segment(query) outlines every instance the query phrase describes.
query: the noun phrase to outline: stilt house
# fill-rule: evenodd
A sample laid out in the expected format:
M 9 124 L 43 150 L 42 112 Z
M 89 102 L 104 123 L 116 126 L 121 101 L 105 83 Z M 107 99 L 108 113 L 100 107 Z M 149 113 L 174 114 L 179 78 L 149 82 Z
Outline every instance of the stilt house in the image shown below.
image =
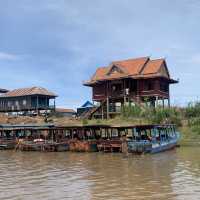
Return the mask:
M 55 98 L 58 96 L 44 88 L 40 87 L 30 87 L 32 88 L 27 88 L 17 89 L 10 91 L 0 95 L 0 112 L 27 112 L 34 112 L 38 114 L 39 114 L 40 111 L 49 111 L 55 110 Z M 52 105 L 50 104 L 50 100 L 54 100 L 53 101 Z
M 116 114 L 121 112 L 122 105 L 127 103 L 142 104 L 150 105 L 154 107 L 159 104 L 170 106 L 170 95 L 169 88 L 170 84 L 178 83 L 179 82 L 171 78 L 169 73 L 165 59 L 160 59 L 152 60 L 148 57 L 141 57 L 143 58 L 138 58 L 120 61 L 112 62 L 109 66 L 105 67 L 101 67 L 97 69 L 95 73 L 90 80 L 83 84 L 92 88 L 92 99 L 99 103 L 99 107 L 93 112 L 93 117 L 98 118 L 108 118 Z

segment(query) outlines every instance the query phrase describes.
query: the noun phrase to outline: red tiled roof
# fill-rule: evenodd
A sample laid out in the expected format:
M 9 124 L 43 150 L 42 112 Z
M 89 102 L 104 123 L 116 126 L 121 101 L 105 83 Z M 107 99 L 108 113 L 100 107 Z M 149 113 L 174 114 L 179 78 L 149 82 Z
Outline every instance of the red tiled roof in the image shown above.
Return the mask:
M 52 92 L 51 92 L 44 88 L 40 87 L 32 87 L 30 88 L 25 88 L 15 89 L 4 94 L 0 95 L 0 99 L 2 97 L 15 97 L 24 96 L 37 95 L 41 95 L 53 97 L 54 97 L 58 96 L 56 95 Z
M 72 109 L 62 108 L 56 108 L 56 112 L 65 113 L 76 113 L 76 111 Z
M 163 60 L 165 59 L 158 59 L 154 60 L 149 60 L 149 61 L 144 68 L 141 73 L 141 74 L 145 75 L 150 74 L 154 74 L 158 73 L 161 66 L 165 61 Z
M 136 75 L 140 72 L 142 68 L 149 59 L 148 57 L 144 57 L 142 58 L 138 58 L 132 59 L 121 61 L 112 62 L 112 65 L 114 65 L 118 66 L 123 69 L 125 69 L 129 76 L 130 75 Z
M 166 59 L 160 59 L 152 60 L 151 61 L 149 57 L 141 57 L 143 58 L 138 58 L 121 61 L 117 61 L 113 62 L 107 67 L 101 67 L 97 69 L 95 74 L 93 76 L 90 81 L 86 82 L 85 85 L 89 85 L 97 82 L 98 81 L 109 80 L 128 77 L 135 78 L 156 77 L 164 77 L 170 79 L 170 77 L 165 60 Z M 119 70 L 112 73 L 112 68 L 116 66 Z

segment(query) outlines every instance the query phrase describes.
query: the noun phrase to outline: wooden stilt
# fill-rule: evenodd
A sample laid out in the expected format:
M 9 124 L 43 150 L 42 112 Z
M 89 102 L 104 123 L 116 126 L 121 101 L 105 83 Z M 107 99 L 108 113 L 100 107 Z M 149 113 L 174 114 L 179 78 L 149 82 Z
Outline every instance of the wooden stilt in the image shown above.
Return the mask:
M 109 98 L 107 96 L 107 107 L 106 105 L 107 109 L 107 119 L 109 119 Z
M 158 96 L 156 96 L 156 107 L 158 107 Z
M 103 103 L 101 101 L 101 107 L 102 115 L 102 119 L 104 119 L 104 112 Z
M 164 102 L 164 98 L 162 98 L 162 102 L 163 110 L 165 106 Z
M 37 115 L 39 115 L 39 104 L 38 95 L 37 97 L 37 106 L 36 104 L 37 108 L 36 107 L 37 110 Z
M 170 102 L 170 98 L 168 98 L 168 107 L 170 108 L 171 107 Z
M 56 111 L 56 107 L 55 98 L 54 99 L 54 113 Z

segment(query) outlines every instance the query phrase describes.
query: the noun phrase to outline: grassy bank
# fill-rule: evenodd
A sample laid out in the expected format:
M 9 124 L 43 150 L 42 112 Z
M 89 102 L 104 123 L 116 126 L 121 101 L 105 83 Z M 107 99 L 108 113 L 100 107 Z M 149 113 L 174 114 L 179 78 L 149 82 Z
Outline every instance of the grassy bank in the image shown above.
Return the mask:
M 98 124 L 121 125 L 131 125 L 136 124 L 134 125 L 149 124 L 162 124 L 169 123 L 176 124 L 181 134 L 181 139 L 180 144 L 185 145 L 200 145 L 200 102 L 190 103 L 187 107 L 183 108 L 174 107 L 170 108 L 164 108 L 159 107 L 155 109 L 153 108 L 147 108 L 136 106 L 127 106 L 123 108 L 121 115 L 113 119 L 105 120 L 98 119 L 96 120 L 88 120 L 70 119 L 66 117 L 62 117 L 54 116 L 49 117 L 48 120 L 42 117 L 9 116 L 2 114 L 0 116 L 0 124 L 42 124 L 47 122 L 62 126 L 88 124 Z
M 116 125 L 114 124 L 126 125 L 133 124 L 137 125 L 144 124 L 162 124 L 169 123 L 176 124 L 178 129 L 181 133 L 181 137 L 180 144 L 183 145 L 200 145 L 200 102 L 190 103 L 187 107 L 183 108 L 174 107 L 170 108 L 164 108 L 159 107 L 155 109 L 153 108 L 147 108 L 136 106 L 128 106 L 124 107 L 121 115 L 113 119 L 105 120 L 83 120 L 83 124 L 109 124 Z

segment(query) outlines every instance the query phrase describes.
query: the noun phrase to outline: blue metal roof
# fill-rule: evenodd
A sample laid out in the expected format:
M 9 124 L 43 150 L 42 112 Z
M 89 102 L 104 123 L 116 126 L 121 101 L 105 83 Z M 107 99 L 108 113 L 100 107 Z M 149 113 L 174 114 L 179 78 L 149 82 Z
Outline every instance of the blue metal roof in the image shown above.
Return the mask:
M 89 101 L 86 101 L 81 107 L 81 108 L 94 107 L 94 104 Z

